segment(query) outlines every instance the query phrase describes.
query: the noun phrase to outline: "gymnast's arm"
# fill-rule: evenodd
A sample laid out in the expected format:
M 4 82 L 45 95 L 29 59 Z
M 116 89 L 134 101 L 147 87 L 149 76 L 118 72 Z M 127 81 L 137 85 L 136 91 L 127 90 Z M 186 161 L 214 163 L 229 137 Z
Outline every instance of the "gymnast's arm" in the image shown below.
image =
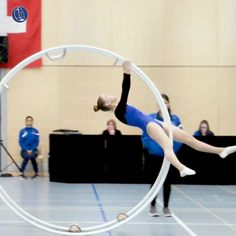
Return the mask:
M 119 103 L 120 103 L 126 106 L 127 105 L 128 97 L 130 89 L 131 83 L 131 78 L 130 74 L 128 74 L 124 73 L 123 75 L 122 90 L 120 101 Z
M 118 119 L 124 123 L 126 123 L 125 116 L 127 104 L 130 87 L 131 82 L 130 67 L 131 62 L 126 62 L 122 65 L 124 73 L 123 75 L 122 90 L 122 91 L 120 100 L 115 110 L 115 114 Z
M 130 80 L 131 75 L 130 77 L 131 68 L 130 70 L 131 62 L 127 61 L 125 62 L 124 62 L 122 66 L 123 68 L 124 73 L 123 76 L 122 88 L 121 97 L 119 102 L 115 110 L 115 116 L 122 122 L 126 124 L 125 114 L 126 112 L 127 103 L 129 94 L 130 86 L 131 83 Z
M 123 76 L 122 89 L 121 97 L 119 102 L 115 110 L 115 116 L 122 122 L 126 124 L 126 121 L 125 116 L 127 104 L 128 96 L 130 88 L 130 74 L 125 74 L 124 72 Z
M 123 105 L 121 106 L 126 106 L 127 104 L 128 98 L 131 82 L 131 62 L 129 61 L 125 61 L 122 65 L 124 74 L 123 74 L 122 91 L 120 102 Z

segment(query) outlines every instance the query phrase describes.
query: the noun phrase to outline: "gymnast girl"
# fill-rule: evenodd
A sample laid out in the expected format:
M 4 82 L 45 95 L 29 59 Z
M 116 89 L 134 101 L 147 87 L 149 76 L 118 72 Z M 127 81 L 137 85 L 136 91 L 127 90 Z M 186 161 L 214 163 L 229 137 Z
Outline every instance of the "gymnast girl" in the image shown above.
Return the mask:
M 118 102 L 117 97 L 109 95 L 102 95 L 98 97 L 97 104 L 93 107 L 95 112 L 100 111 L 112 111 L 115 115 L 122 123 L 142 129 L 142 131 L 159 144 L 163 149 L 165 156 L 170 163 L 179 170 L 181 178 L 182 177 L 196 174 L 196 172 L 181 163 L 176 156 L 173 150 L 172 145 L 168 136 L 168 126 L 164 122 L 158 121 L 134 107 L 128 104 L 127 105 L 128 96 L 130 88 L 131 80 L 131 61 L 125 61 L 122 66 L 123 68 L 123 76 L 122 91 L 120 101 Z M 236 151 L 236 146 L 230 146 L 225 148 L 219 147 L 215 147 L 202 142 L 196 139 L 185 131 L 174 126 L 172 126 L 174 140 L 185 144 L 196 150 L 203 152 L 216 154 L 223 158 Z

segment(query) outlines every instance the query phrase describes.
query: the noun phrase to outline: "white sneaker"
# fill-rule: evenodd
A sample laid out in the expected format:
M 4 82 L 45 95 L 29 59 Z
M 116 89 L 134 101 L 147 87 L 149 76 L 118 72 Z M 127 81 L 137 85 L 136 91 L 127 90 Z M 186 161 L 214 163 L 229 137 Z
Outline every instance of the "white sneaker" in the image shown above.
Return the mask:
M 23 179 L 27 179 L 27 177 L 23 174 L 25 173 L 22 173 L 18 176 L 21 177 Z
M 152 217 L 158 217 L 159 215 L 158 211 L 157 210 L 156 206 L 150 206 L 149 215 Z
M 170 211 L 168 207 L 164 207 L 163 209 L 163 213 L 165 217 L 172 217 L 171 211 Z

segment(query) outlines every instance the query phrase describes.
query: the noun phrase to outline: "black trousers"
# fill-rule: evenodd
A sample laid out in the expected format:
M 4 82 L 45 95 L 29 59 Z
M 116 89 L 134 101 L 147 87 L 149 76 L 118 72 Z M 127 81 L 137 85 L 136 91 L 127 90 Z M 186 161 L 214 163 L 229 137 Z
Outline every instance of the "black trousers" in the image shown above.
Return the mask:
M 162 165 L 163 161 L 163 157 L 151 155 L 145 150 L 144 152 L 145 162 L 145 171 L 147 174 L 147 178 L 152 187 L 158 175 Z M 166 179 L 163 185 L 163 203 L 164 207 L 168 207 L 171 193 L 171 170 L 172 166 L 170 166 L 170 170 L 169 171 Z M 156 196 L 151 203 L 152 207 L 156 205 L 156 200 L 157 196 Z
M 38 150 L 33 150 L 31 155 L 30 156 L 26 153 L 28 152 L 24 150 L 21 151 L 21 155 L 23 159 L 23 161 L 21 167 L 21 171 L 24 172 L 28 162 L 30 160 L 31 162 L 35 173 L 38 173 L 38 166 L 36 160 L 36 159 L 38 155 Z

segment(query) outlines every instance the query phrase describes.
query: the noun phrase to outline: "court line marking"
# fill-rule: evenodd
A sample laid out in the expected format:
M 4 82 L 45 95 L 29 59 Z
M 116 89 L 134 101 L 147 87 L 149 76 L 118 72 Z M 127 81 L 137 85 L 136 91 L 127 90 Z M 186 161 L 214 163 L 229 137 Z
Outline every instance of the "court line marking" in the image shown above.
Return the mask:
M 62 210 L 67 211 L 100 211 L 100 209 L 97 209 L 97 205 L 93 207 L 75 206 L 24 206 L 23 205 L 24 209 L 33 210 L 46 210 L 50 209 L 52 211 Z M 178 212 L 202 212 L 202 211 L 199 207 L 197 208 L 172 208 L 173 211 Z M 206 209 L 210 209 L 215 211 L 216 212 L 225 212 L 236 213 L 236 208 L 207 208 L 206 206 Z M 113 211 L 121 209 L 126 210 L 130 209 L 130 207 L 124 206 L 126 207 L 121 206 L 113 207 L 109 207 L 103 206 L 106 211 Z M 0 209 L 3 210 L 9 210 L 9 208 L 5 206 L 0 206 Z
M 224 220 L 224 219 L 217 215 L 209 209 L 204 207 L 201 203 L 195 200 L 195 199 L 188 195 L 177 187 L 178 186 L 173 186 L 173 187 L 177 192 L 181 194 L 186 198 L 191 201 L 196 205 L 198 206 L 206 212 L 208 213 L 217 219 L 222 223 L 226 225 L 234 231 L 236 231 L 236 227 L 228 222 Z
M 45 203 L 43 202 L 50 203 L 48 202 L 57 203 L 65 203 L 63 202 L 68 201 L 74 203 L 90 203 L 95 201 L 92 200 L 76 200 L 64 199 L 60 201 L 61 200 L 55 200 L 51 201 L 45 200 L 46 201 L 40 200 L 26 200 L 16 199 L 15 202 L 19 204 L 32 203 Z M 132 203 L 133 205 L 134 201 L 134 200 L 118 200 L 115 202 L 122 203 Z M 106 200 L 103 202 L 110 203 L 114 203 L 114 200 Z M 141 199 L 135 199 L 135 201 L 139 201 Z M 38 196 L 41 197 L 45 197 L 43 196 Z M 89 195 L 84 196 L 86 197 Z
M 197 236 L 197 234 L 184 223 L 175 213 L 171 211 L 172 216 L 178 224 L 179 225 L 191 236 Z M 163 205 L 157 198 L 157 202 L 163 207 Z
M 127 221 L 127 224 L 132 225 L 178 225 L 179 227 L 179 223 L 178 222 L 174 223 L 176 222 L 130 222 L 128 223 Z M 186 223 L 186 225 L 193 226 L 226 226 L 231 225 L 236 226 L 236 224 L 232 224 L 216 223 Z M 15 220 L 16 221 L 12 220 L 10 221 L 4 220 L 6 221 L 0 221 L 0 224 L 25 224 L 25 221 Z M 102 222 L 95 221 L 80 221 L 80 223 L 89 224 L 97 224 Z M 51 221 L 51 223 L 56 223 L 60 224 L 69 223 L 73 223 L 73 221 Z
M 96 185 L 95 184 L 91 184 L 92 189 L 96 199 L 98 205 L 100 210 L 100 212 L 102 216 L 103 220 L 105 223 L 108 222 L 105 211 L 104 212 L 104 208 L 99 196 L 99 194 L 96 188 Z M 106 233 L 110 236 L 112 236 L 112 235 L 111 231 L 109 231 Z
M 235 226 L 235 224 L 223 223 L 219 223 L 221 224 L 204 224 L 207 225 L 211 225 L 215 226 L 219 225 L 228 226 Z M 133 222 L 129 223 L 132 224 L 145 224 L 143 225 L 148 224 L 146 225 L 152 224 L 156 224 L 163 225 L 166 223 L 145 223 L 137 222 L 139 223 Z M 199 223 L 193 224 L 195 223 L 188 223 L 190 224 L 186 223 L 186 225 L 204 225 L 202 224 L 197 224 Z M 205 208 L 203 205 L 204 209 L 204 210 L 208 208 Z M 167 224 L 168 226 L 168 223 Z
M 230 189 L 224 186 L 217 186 L 220 188 L 224 190 L 229 193 L 234 194 L 232 195 L 236 195 L 236 191 Z

